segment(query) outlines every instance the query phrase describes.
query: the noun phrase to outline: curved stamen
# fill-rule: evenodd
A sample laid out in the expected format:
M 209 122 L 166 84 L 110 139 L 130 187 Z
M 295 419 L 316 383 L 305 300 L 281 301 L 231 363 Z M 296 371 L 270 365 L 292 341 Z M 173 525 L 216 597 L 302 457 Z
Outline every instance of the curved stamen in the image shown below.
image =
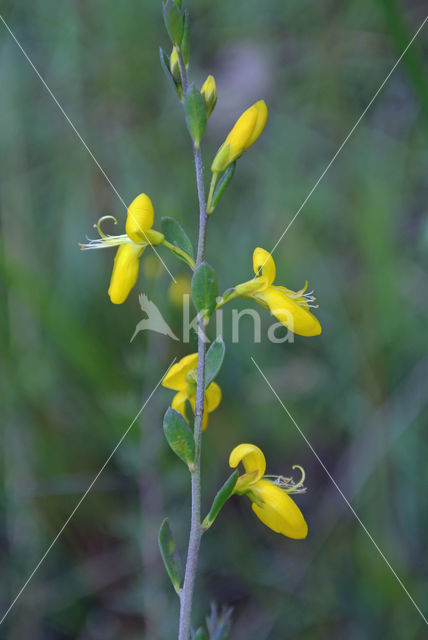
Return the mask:
M 111 236 L 105 234 L 102 230 L 101 227 L 101 223 L 105 220 L 110 219 L 114 221 L 114 224 L 117 224 L 117 220 L 114 216 L 110 215 L 104 215 L 106 216 L 102 216 L 94 226 L 97 230 L 101 238 L 105 239 Z
M 301 473 L 301 478 L 298 482 L 293 485 L 293 490 L 300 488 L 298 487 L 303 487 L 303 486 L 305 479 L 305 473 L 304 468 L 299 465 L 293 465 L 292 469 L 299 469 Z

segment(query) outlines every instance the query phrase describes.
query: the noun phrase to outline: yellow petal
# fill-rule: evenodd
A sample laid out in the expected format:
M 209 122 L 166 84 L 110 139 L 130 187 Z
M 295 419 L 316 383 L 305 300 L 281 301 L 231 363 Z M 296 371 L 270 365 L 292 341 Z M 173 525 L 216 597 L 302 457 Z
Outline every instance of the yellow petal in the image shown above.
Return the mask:
M 268 114 L 268 110 L 266 104 L 264 100 L 260 100 L 251 107 L 256 113 L 257 117 L 256 119 L 256 123 L 250 136 L 245 146 L 245 150 L 249 148 L 258 138 L 264 129 L 267 121 Z
M 259 278 L 263 278 L 266 287 L 271 285 L 274 281 L 276 276 L 276 270 L 275 263 L 271 254 L 265 250 L 257 246 L 253 253 L 253 266 L 254 272 Z
M 213 411 L 218 407 L 220 403 L 222 398 L 222 394 L 221 389 L 215 382 L 211 382 L 207 388 L 205 394 L 207 409 L 209 413 Z
M 269 307 L 271 312 L 283 325 L 296 334 L 308 337 L 321 334 L 322 330 L 321 326 L 317 318 L 303 306 L 290 297 L 283 291 L 273 286 L 269 286 L 266 290 L 257 292 L 253 294 L 254 298 L 263 305 Z
M 249 145 L 247 146 L 257 122 L 257 110 L 252 106 L 241 115 L 228 135 L 224 144 L 230 143 L 230 154 L 232 158 L 238 154 L 241 154 Z
M 256 515 L 263 523 L 274 531 L 290 538 L 297 539 L 304 539 L 307 535 L 308 529 L 307 524 L 299 508 L 289 495 L 282 489 L 278 486 L 273 484 L 267 480 L 261 479 L 256 484 L 251 486 L 251 493 L 255 494 L 257 501 L 252 503 L 252 508 Z
M 135 242 L 146 242 L 145 233 L 152 227 L 154 220 L 154 211 L 152 203 L 150 199 L 146 194 L 142 193 L 136 197 L 128 207 L 128 211 L 126 225 L 126 234 Z
M 202 425 L 202 429 L 205 430 L 208 425 L 208 414 L 216 409 L 220 403 L 222 395 L 220 387 L 216 383 L 212 382 L 207 389 L 205 393 L 204 404 L 204 412 Z M 192 407 L 194 414 L 195 412 L 196 401 L 196 397 L 197 396 L 193 395 L 188 397 L 190 403 Z
M 229 459 L 229 466 L 233 468 L 237 467 L 241 461 L 245 469 L 246 473 L 253 473 L 251 480 L 252 483 L 257 481 L 264 476 L 266 465 L 265 457 L 260 448 L 252 444 L 243 443 L 239 445 L 232 450 Z
M 132 243 L 127 243 L 119 246 L 115 256 L 113 269 L 108 293 L 113 304 L 120 304 L 124 302 L 137 281 L 139 269 L 139 261 L 144 249 Z
M 249 108 L 241 115 L 228 135 L 225 141 L 218 150 L 211 166 L 212 172 L 222 172 L 233 162 L 240 157 L 246 148 L 246 144 L 250 138 L 257 122 L 257 112 L 254 108 Z
M 171 404 L 171 407 L 176 410 L 180 413 L 187 419 L 186 412 L 186 405 L 187 395 L 185 391 L 179 391 L 174 397 Z
M 172 366 L 162 381 L 162 385 L 167 388 L 179 391 L 181 390 L 185 390 L 186 386 L 186 375 L 197 366 L 198 358 L 198 354 L 194 353 L 186 356 L 177 363 Z

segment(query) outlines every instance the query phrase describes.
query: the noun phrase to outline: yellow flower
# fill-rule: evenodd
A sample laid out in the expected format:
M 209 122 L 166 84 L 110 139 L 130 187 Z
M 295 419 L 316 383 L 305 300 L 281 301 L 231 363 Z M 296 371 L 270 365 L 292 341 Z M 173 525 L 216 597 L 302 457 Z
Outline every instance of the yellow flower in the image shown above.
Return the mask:
M 154 221 L 154 210 L 150 198 L 145 194 L 140 194 L 132 202 L 127 209 L 126 233 L 118 236 L 105 235 L 101 229 L 101 223 L 107 218 L 113 219 L 116 225 L 117 221 L 113 216 L 102 216 L 96 226 L 101 238 L 94 240 L 90 240 L 85 244 L 80 245 L 82 249 L 97 249 L 118 246 L 116 254 L 108 293 L 113 304 L 120 304 L 124 302 L 137 281 L 139 270 L 139 262 L 147 245 L 155 245 L 164 241 L 164 236 L 151 228 Z
M 287 328 L 298 335 L 307 336 L 319 335 L 322 331 L 321 325 L 316 317 L 310 312 L 309 308 L 318 308 L 312 304 L 315 300 L 312 293 L 305 293 L 308 286 L 307 281 L 304 288 L 296 292 L 281 286 L 273 285 L 276 274 L 276 269 L 274 261 L 270 253 L 261 248 L 255 248 L 253 255 L 253 267 L 256 278 L 235 287 L 234 292 L 242 297 L 253 298 L 263 306 L 270 309 L 271 313 Z
M 237 159 L 255 142 L 262 132 L 265 126 L 267 120 L 268 112 L 266 104 L 264 100 L 260 100 L 245 111 L 237 121 L 218 151 L 211 166 L 211 172 L 216 173 L 223 172 L 227 167 Z
M 200 92 L 204 100 L 206 107 L 208 116 L 211 114 L 216 104 L 217 100 L 216 82 L 213 76 L 209 75 L 202 86 Z
M 230 455 L 229 462 L 230 467 L 235 468 L 242 462 L 246 474 L 239 476 L 234 492 L 241 495 L 246 494 L 252 502 L 252 509 L 259 519 L 267 526 L 274 531 L 290 538 L 297 539 L 304 539 L 307 535 L 308 529 L 307 524 L 299 508 L 288 494 L 301 491 L 304 475 L 299 483 L 295 484 L 290 480 L 280 476 L 274 481 L 265 476 L 266 464 L 263 452 L 256 446 L 252 444 L 241 444 L 234 448 Z
M 184 357 L 177 363 L 173 365 L 162 381 L 162 385 L 167 388 L 177 391 L 172 402 L 171 407 L 180 412 L 187 420 L 186 411 L 186 401 L 189 401 L 194 413 L 196 398 L 196 379 L 198 359 L 198 354 L 194 353 Z M 221 402 L 222 393 L 220 388 L 215 382 L 211 382 L 205 392 L 204 411 L 204 415 L 202 428 L 205 430 L 208 423 L 208 414 L 215 410 Z

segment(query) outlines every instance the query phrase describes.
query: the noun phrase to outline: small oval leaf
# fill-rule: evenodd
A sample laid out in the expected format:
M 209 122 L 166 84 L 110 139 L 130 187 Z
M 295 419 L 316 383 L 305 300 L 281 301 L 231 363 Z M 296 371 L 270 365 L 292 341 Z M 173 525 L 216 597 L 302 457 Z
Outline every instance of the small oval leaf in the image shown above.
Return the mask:
M 178 457 L 189 466 L 193 465 L 195 458 L 195 444 L 193 435 L 186 420 L 179 412 L 169 407 L 165 414 L 163 424 L 164 432 L 167 440 L 171 448 Z
M 227 500 L 231 497 L 235 488 L 237 482 L 238 476 L 238 472 L 236 469 L 227 480 L 221 488 L 216 495 L 214 499 L 209 513 L 205 519 L 203 525 L 205 529 L 209 528 L 216 518 Z
M 183 37 L 184 29 L 184 23 L 182 11 L 173 0 L 164 0 L 163 5 L 163 16 L 166 29 L 171 40 L 174 45 L 180 46 Z
M 161 555 L 167 572 L 173 586 L 178 595 L 181 593 L 182 577 L 182 570 L 181 563 L 167 518 L 162 523 L 159 531 L 158 542 Z
M 222 365 L 225 354 L 225 345 L 222 336 L 217 336 L 216 340 L 210 346 L 206 354 L 205 375 L 205 387 L 207 388 L 217 375 Z
M 188 89 L 185 96 L 185 101 L 184 105 L 186 122 L 188 129 L 196 148 L 198 148 L 207 124 L 207 113 L 204 100 L 200 92 L 192 84 Z
M 183 58 L 185 65 L 189 65 L 190 49 L 190 33 L 189 14 L 188 10 L 184 10 L 184 31 L 182 40 L 181 45 L 181 49 Z
M 163 217 L 161 221 L 161 228 L 166 240 L 186 253 L 194 260 L 194 256 L 192 244 L 186 233 L 179 223 L 173 217 Z M 186 261 L 182 258 L 183 261 Z
M 204 262 L 194 271 L 191 284 L 191 291 L 193 302 L 198 313 L 200 313 L 203 318 L 209 318 L 216 307 L 216 301 L 218 294 L 218 282 L 216 274 L 212 267 L 208 263 Z
M 209 640 L 208 634 L 207 633 L 203 627 L 200 627 L 194 634 L 192 637 L 192 640 Z

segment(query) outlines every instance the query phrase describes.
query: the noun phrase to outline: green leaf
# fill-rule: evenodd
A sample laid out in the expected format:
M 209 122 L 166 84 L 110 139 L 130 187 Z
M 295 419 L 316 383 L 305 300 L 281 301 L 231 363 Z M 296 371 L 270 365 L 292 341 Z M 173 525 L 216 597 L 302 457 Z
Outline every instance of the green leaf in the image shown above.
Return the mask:
M 211 345 L 206 353 L 205 376 L 205 389 L 215 379 L 222 365 L 225 354 L 225 345 L 222 336 L 217 336 L 216 340 Z
M 178 5 L 172 0 L 166 0 L 163 4 L 163 14 L 165 26 L 172 43 L 179 47 L 183 38 L 184 28 L 183 14 Z
M 209 640 L 208 634 L 207 633 L 203 627 L 200 627 L 195 633 L 192 637 L 192 640 Z
M 184 10 L 184 31 L 182 40 L 181 45 L 181 50 L 183 58 L 185 65 L 189 65 L 190 51 L 190 27 L 189 14 L 188 10 Z
M 214 310 L 216 305 L 216 299 L 218 295 L 218 283 L 216 274 L 212 267 L 205 262 L 203 262 L 194 272 L 191 284 L 191 292 L 193 301 L 197 312 L 201 314 L 202 317 L 209 318 Z
M 159 49 L 161 65 L 164 72 L 167 77 L 172 83 L 175 89 L 177 90 L 177 84 L 174 78 L 171 73 L 170 68 L 170 62 L 169 57 L 164 50 L 160 47 Z
M 186 420 L 179 412 L 172 408 L 168 408 L 163 421 L 164 432 L 167 440 L 171 448 L 174 452 L 179 457 L 189 466 L 193 465 L 195 458 L 195 444 L 193 435 Z
M 202 526 L 206 529 L 208 529 L 214 521 L 227 500 L 231 497 L 235 488 L 237 482 L 238 476 L 238 472 L 236 469 L 227 480 L 218 492 L 215 497 L 213 502 L 209 513 L 205 519 Z
M 236 162 L 233 162 L 226 170 L 222 175 L 216 186 L 212 200 L 210 209 L 214 210 L 217 205 L 219 201 L 233 177 L 235 170 L 236 166 Z
M 192 244 L 186 233 L 179 223 L 173 217 L 163 217 L 161 221 L 161 229 L 166 239 L 166 240 L 186 253 L 194 260 L 194 254 Z M 180 258 L 185 261 L 183 257 Z
M 192 83 L 188 89 L 185 98 L 184 109 L 185 107 L 185 116 L 188 129 L 196 148 L 198 148 L 207 124 L 207 114 L 204 100 L 200 92 L 199 92 Z
M 181 593 L 182 577 L 182 569 L 180 560 L 169 524 L 167 517 L 162 523 L 159 531 L 158 542 L 162 558 L 167 572 L 173 586 L 178 595 Z

